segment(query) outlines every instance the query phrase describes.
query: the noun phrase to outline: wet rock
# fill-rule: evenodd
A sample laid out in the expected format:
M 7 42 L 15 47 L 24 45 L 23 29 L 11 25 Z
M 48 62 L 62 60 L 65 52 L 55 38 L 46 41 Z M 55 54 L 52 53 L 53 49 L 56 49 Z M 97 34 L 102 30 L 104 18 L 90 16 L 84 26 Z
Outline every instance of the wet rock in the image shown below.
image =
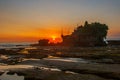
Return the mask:
M 27 74 L 20 72 L 16 72 L 18 76 L 25 76 Z
M 16 73 L 11 71 L 6 73 L 9 75 L 14 75 Z
M 102 77 L 102 78 L 111 79 L 120 80 L 120 73 L 109 72 L 103 71 L 90 70 L 84 69 L 67 69 L 63 71 L 70 71 L 82 74 L 90 74 Z
M 104 63 L 113 64 L 115 62 L 111 59 L 102 59 L 95 61 L 98 63 Z
M 23 80 L 43 80 L 41 79 L 34 77 L 25 77 L 25 79 Z
M 113 80 L 111 79 L 105 79 L 95 75 L 87 74 L 78 74 L 64 73 L 58 73 L 56 74 L 52 74 L 55 76 L 49 76 L 44 79 L 45 80 Z
M 0 76 L 1 75 L 5 72 L 0 72 Z

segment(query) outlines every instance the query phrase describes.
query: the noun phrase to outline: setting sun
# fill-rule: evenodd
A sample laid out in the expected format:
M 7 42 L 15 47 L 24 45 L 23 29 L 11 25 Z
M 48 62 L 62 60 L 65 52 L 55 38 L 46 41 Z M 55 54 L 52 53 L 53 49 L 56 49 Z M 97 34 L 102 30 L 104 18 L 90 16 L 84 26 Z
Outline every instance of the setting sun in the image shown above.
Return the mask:
M 51 36 L 50 40 L 49 38 L 49 43 L 56 43 L 61 42 L 61 38 L 53 35 L 54 36 Z
M 56 40 L 56 36 L 52 36 L 52 40 L 55 41 Z

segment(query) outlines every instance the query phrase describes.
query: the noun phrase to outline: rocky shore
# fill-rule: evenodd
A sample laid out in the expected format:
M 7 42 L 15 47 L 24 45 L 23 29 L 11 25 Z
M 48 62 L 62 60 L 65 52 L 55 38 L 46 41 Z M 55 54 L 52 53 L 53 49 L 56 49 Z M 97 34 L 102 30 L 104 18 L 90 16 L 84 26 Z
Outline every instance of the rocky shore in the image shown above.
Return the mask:
M 24 78 L 24 80 L 120 80 L 120 57 L 120 48 L 119 46 L 117 47 L 109 47 L 91 48 L 62 48 L 56 47 L 58 48 L 50 48 L 52 47 L 43 48 L 29 49 L 28 52 L 26 49 L 12 50 L 7 50 L 7 53 L 1 54 L 6 56 L 1 56 L 1 60 L 0 62 L 4 62 L 0 64 L 0 79 L 2 80 L 1 77 L 7 70 L 7 72 L 8 75 L 14 75 L 15 73 L 19 76 L 23 76 Z M 7 57 L 12 56 L 10 59 L 12 63 L 15 62 L 14 64 L 8 64 L 9 58 Z M 0 50 L 0 53 L 6 52 L 6 50 Z M 19 57 L 15 58 L 13 58 L 13 56 L 16 57 L 16 55 Z M 9 53 L 11 53 L 11 55 L 6 55 Z M 15 50 L 15 54 L 13 53 Z M 22 61 L 21 59 L 22 56 Z M 75 59 L 76 61 L 73 60 Z M 84 61 L 79 61 L 82 60 Z M 27 55 L 26 53 L 27 52 Z M 29 52 L 31 53 L 28 53 Z
M 13 67 L 1 66 L 0 65 L 0 69 L 9 71 L 8 75 L 9 74 L 13 74 L 16 73 L 21 76 L 22 75 L 24 76 L 24 80 L 82 80 L 80 79 L 85 80 L 119 80 L 120 78 L 120 68 L 119 70 L 120 65 L 118 64 L 98 64 L 86 63 L 70 62 L 61 61 L 49 60 L 39 59 L 41 60 L 36 59 L 38 60 L 32 60 L 28 59 L 16 65 L 13 65 Z M 30 66 L 25 68 L 25 66 L 20 68 L 21 65 L 28 65 Z M 17 67 L 18 66 L 20 67 Z M 3 67 L 5 68 L 2 68 Z

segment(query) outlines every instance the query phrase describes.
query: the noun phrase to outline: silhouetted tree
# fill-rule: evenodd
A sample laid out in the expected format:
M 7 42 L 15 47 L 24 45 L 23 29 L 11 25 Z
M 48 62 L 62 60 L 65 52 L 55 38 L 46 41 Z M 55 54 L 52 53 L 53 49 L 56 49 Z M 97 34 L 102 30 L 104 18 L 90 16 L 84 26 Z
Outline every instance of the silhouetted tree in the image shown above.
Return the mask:
M 74 31 L 69 37 L 71 40 L 68 40 L 67 37 L 66 38 L 65 36 L 63 41 L 66 39 L 66 42 L 63 43 L 71 44 L 70 43 L 77 45 L 78 45 L 78 46 L 83 44 L 84 45 L 90 45 L 88 44 L 92 45 L 91 44 L 95 46 L 103 46 L 107 44 L 105 43 L 104 39 L 106 39 L 108 28 L 109 27 L 105 24 L 102 24 L 98 22 L 93 22 L 95 23 L 88 24 L 87 20 L 84 25 L 85 26 L 78 26 Z
M 105 45 L 104 40 L 105 39 L 106 39 L 108 27 L 106 24 L 101 24 L 97 22 L 93 23 L 90 25 L 92 27 L 91 32 L 93 36 L 97 39 L 96 41 L 96 45 Z
M 88 27 L 88 21 L 85 21 L 84 26 L 84 27 Z

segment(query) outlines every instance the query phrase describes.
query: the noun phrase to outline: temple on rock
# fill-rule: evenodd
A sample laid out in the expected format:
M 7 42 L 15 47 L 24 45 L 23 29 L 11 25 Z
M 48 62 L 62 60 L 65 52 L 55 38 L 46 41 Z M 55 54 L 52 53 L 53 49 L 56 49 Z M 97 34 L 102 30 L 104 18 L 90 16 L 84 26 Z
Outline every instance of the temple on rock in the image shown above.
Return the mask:
M 77 28 L 70 34 L 72 35 L 64 35 L 62 34 L 61 36 L 63 40 L 62 45 L 65 46 L 103 46 L 107 45 L 106 36 L 107 36 L 108 26 L 105 24 L 101 24 L 97 22 L 89 24 L 88 24 L 87 20 L 84 25 L 83 27 L 83 25 L 79 26 L 77 26 Z

